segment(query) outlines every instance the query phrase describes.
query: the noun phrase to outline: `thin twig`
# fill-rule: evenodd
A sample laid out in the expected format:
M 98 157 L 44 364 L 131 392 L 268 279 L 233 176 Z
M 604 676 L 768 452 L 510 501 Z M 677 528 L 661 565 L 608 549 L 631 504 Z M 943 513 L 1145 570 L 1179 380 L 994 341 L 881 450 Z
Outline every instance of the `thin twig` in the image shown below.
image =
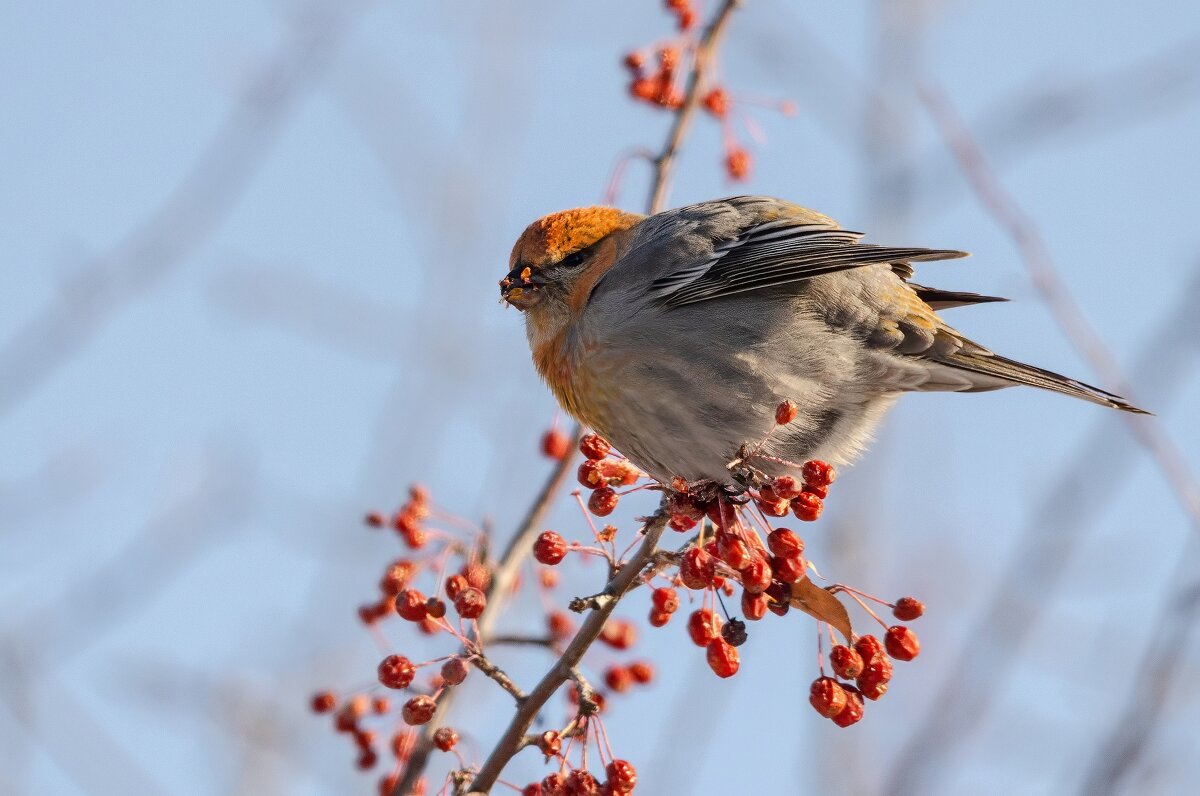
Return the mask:
M 488 793 L 507 764 L 519 750 L 530 727 L 547 700 L 565 683 L 572 678 L 576 668 L 583 656 L 597 638 L 619 600 L 634 583 L 653 558 L 658 541 L 669 519 L 664 507 L 644 527 L 645 538 L 633 557 L 620 568 L 604 590 L 617 598 L 590 614 L 562 655 L 522 703 L 507 729 L 481 768 L 471 785 L 471 794 Z
M 741 0 L 725 0 L 702 36 L 695 53 L 683 102 L 676 115 L 663 150 L 654 160 L 654 178 L 647 212 L 652 214 L 662 211 L 669 191 L 671 169 L 697 109 L 710 71 L 708 67 L 715 54 L 732 12 L 741 5 Z
M 468 657 L 468 662 L 488 677 L 499 684 L 503 689 L 512 695 L 519 705 L 527 697 L 524 693 L 504 671 L 483 654 L 476 654 Z

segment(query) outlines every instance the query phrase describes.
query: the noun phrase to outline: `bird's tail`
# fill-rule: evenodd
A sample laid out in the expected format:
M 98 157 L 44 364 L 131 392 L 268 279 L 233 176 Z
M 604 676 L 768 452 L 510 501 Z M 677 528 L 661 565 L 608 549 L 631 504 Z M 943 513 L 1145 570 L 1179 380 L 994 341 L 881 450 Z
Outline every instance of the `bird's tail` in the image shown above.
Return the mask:
M 1078 398 L 1101 405 L 1136 414 L 1152 414 L 1134 406 L 1120 396 L 1056 373 L 1000 356 L 983 349 L 970 350 L 965 348 L 944 358 L 943 363 L 961 371 L 989 378 L 979 380 L 973 387 L 964 391 L 986 391 L 1016 384 L 1027 385 Z

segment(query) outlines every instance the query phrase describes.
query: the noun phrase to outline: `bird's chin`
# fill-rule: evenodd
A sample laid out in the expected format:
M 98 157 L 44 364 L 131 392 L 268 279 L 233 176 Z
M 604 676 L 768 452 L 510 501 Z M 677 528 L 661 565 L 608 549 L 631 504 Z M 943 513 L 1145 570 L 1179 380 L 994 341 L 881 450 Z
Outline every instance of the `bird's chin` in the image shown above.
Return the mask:
M 531 285 L 530 286 L 513 288 L 506 291 L 502 294 L 502 300 L 521 311 L 525 311 L 539 303 L 542 299 L 542 292 L 539 287 Z

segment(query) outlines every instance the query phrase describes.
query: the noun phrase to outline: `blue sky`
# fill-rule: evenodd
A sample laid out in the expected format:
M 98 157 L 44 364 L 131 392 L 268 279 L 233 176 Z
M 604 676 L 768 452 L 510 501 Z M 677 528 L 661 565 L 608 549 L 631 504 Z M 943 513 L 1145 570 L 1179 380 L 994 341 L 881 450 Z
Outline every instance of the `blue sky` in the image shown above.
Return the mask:
M 631 148 L 660 146 L 668 118 L 625 97 L 620 55 L 670 34 L 657 3 L 329 4 L 329 8 L 216 1 L 203 4 L 6 4 L 0 36 L 0 524 L 0 625 L 8 660 L 0 722 L 0 791 L 18 793 L 368 793 L 345 743 L 303 709 L 310 690 L 369 679 L 377 653 L 352 616 L 394 550 L 356 525 L 362 511 L 395 505 L 419 479 L 447 509 L 511 529 L 548 468 L 535 446 L 556 409 L 531 368 L 518 315 L 495 302 L 510 245 L 525 224 L 548 211 L 599 201 L 616 158 Z M 1074 295 L 1160 422 L 1198 468 L 1197 330 L 1181 303 L 1197 289 L 1200 110 L 1200 12 L 1185 2 L 1058 4 L 1029 2 L 834 4 L 750 0 L 732 23 L 720 73 L 733 94 L 795 100 L 795 118 L 746 107 L 764 134 L 750 182 L 733 186 L 720 173 L 720 130 L 702 118 L 680 159 L 672 205 L 748 190 L 790 198 L 829 214 L 877 242 L 970 249 L 972 259 L 922 267 L 921 282 L 1013 297 L 1013 303 L 956 311 L 960 330 L 1004 354 L 1095 381 L 1036 297 L 1011 241 L 971 196 L 910 88 L 916 80 L 941 84 L 974 129 L 1008 189 L 1037 224 Z M 979 719 L 920 781 L 919 793 L 1041 793 L 1074 788 L 1119 709 L 1190 532 L 1186 516 L 1114 413 L 1032 390 L 975 395 L 916 395 L 899 402 L 866 460 L 840 479 L 825 519 L 805 536 L 822 568 L 885 597 L 916 592 L 931 608 L 918 627 L 926 648 L 855 730 L 837 734 L 805 705 L 814 628 L 800 616 L 764 624 L 746 649 L 740 676 L 717 683 L 676 626 L 645 635 L 644 651 L 663 671 L 654 689 L 619 700 L 608 726 L 653 793 L 891 793 L 899 761 L 992 592 L 1013 592 L 1014 618 L 1030 632 Z M 1157 792 L 1174 792 L 1197 773 L 1188 726 L 1196 697 L 1178 688 L 1136 773 Z M 1007 561 L 1037 534 L 1074 540 L 1053 594 L 1022 606 L 1023 583 L 998 583 Z M 482 685 L 467 699 L 485 716 L 477 743 L 487 749 L 509 706 Z M 620 199 L 641 210 L 648 174 L 634 164 Z M 910 169 L 911 197 L 881 179 L 895 163 Z M 874 150 L 866 130 L 880 100 L 891 110 Z M 530 682 L 549 662 L 532 655 L 511 663 Z M 569 535 L 582 525 L 565 500 L 553 522 Z M 1198 650 L 1185 636 L 1180 678 L 1195 672 Z M 505 617 L 514 629 L 538 621 L 531 603 Z M 171 204 L 181 184 L 209 215 Z M 587 569 L 564 590 L 586 591 L 599 575 Z M 1068 519 L 1089 512 L 1077 538 Z M 646 506 L 624 505 L 625 526 Z M 538 770 L 522 758 L 515 779 Z

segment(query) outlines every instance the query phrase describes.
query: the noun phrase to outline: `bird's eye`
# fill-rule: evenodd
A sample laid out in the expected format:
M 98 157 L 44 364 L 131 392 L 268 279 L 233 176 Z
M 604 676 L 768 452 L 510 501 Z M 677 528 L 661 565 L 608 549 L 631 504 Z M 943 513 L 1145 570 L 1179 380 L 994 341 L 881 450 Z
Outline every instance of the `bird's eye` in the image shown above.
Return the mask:
M 587 256 L 586 250 L 580 250 L 572 253 L 563 258 L 559 263 L 560 266 L 571 268 L 582 265 Z

